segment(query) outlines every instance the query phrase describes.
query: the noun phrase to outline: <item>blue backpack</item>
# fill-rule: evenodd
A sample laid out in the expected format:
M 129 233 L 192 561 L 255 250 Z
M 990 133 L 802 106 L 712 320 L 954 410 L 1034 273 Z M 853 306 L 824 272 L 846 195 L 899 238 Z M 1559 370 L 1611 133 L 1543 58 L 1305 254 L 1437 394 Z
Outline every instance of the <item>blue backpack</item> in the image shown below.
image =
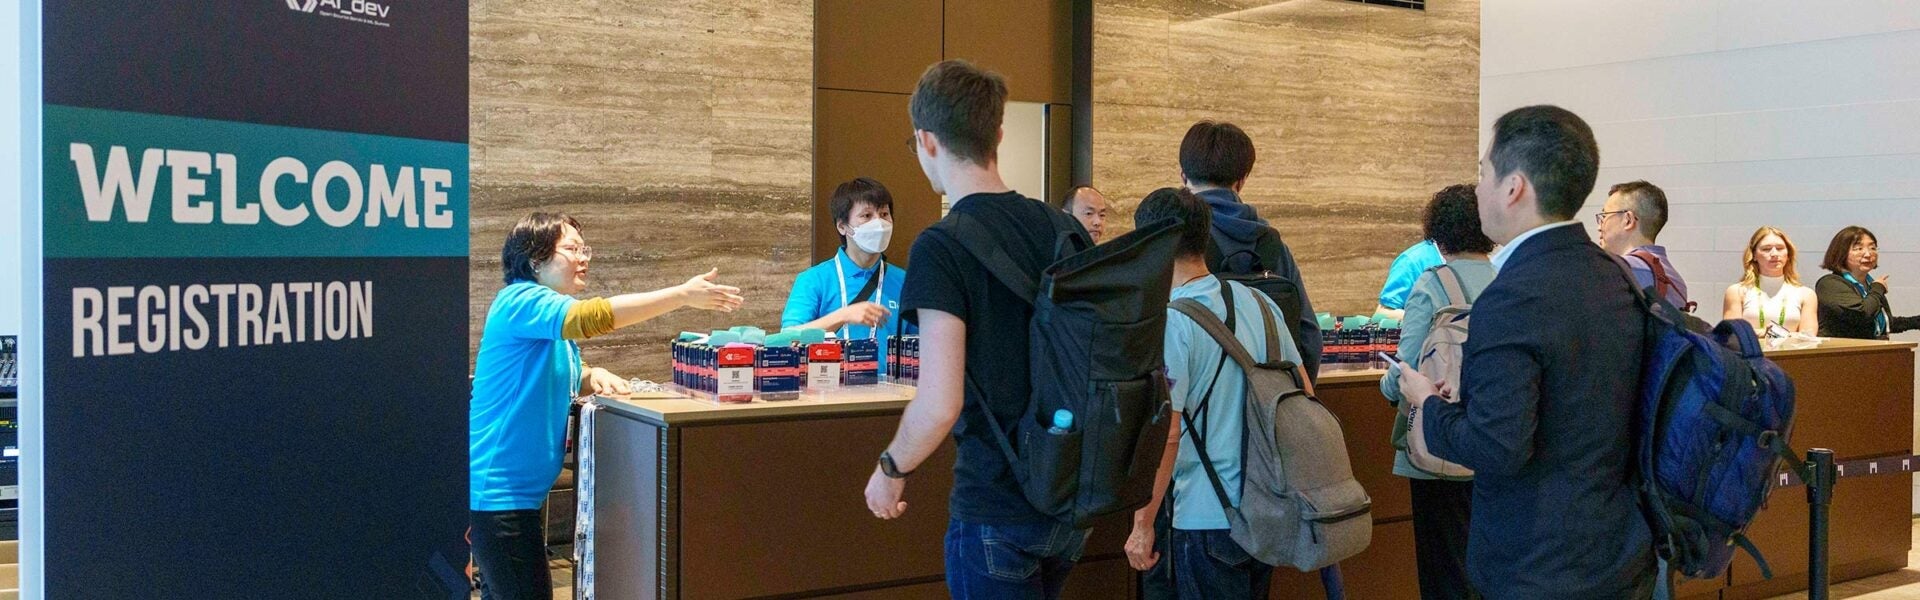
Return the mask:
M 1797 466 L 1801 461 L 1788 444 L 1794 409 L 1794 384 L 1776 364 L 1765 358 L 1752 326 L 1742 319 L 1725 320 L 1707 334 L 1703 322 L 1686 315 L 1653 293 L 1634 286 L 1648 316 L 1640 402 L 1634 421 L 1637 464 L 1634 475 L 1643 510 L 1652 529 L 1657 552 L 1673 570 L 1691 579 L 1722 576 L 1732 559 L 1736 545 L 1750 554 L 1766 578 L 1772 574 L 1760 552 L 1743 533 L 1771 492 L 1781 460 Z

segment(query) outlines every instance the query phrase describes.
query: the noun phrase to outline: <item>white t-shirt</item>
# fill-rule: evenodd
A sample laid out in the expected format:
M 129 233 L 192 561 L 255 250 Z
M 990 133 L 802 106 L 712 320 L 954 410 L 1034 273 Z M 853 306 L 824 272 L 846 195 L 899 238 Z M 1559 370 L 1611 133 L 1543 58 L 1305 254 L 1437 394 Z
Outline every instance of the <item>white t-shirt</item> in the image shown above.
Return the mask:
M 1806 298 L 1811 297 L 1815 292 L 1808 287 L 1787 283 L 1783 278 L 1762 276 L 1758 287 L 1742 286 L 1741 316 L 1762 333 L 1770 326 L 1777 324 L 1790 331 L 1797 331 L 1801 318 L 1801 308 Z

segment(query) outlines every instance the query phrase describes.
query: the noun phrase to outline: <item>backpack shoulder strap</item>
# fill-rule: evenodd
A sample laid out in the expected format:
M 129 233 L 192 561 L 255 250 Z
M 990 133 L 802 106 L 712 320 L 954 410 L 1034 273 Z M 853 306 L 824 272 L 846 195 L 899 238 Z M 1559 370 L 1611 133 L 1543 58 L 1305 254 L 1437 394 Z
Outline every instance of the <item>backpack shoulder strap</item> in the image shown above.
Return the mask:
M 1171 302 L 1169 306 L 1193 320 L 1221 346 L 1224 352 L 1245 370 L 1252 370 L 1256 364 L 1249 352 L 1238 340 L 1227 326 L 1205 306 L 1190 298 L 1181 298 Z M 1270 327 L 1272 317 L 1268 316 Z
M 1004 243 L 973 215 L 962 212 L 950 212 L 946 220 L 947 226 L 952 228 L 951 235 L 966 251 L 980 261 L 987 271 L 1017 295 L 1030 303 L 1038 296 L 1039 284 L 1032 275 L 1019 267 L 1006 252 Z
M 1279 349 L 1280 341 L 1280 331 L 1278 325 L 1280 319 L 1275 316 L 1266 301 L 1256 298 L 1256 303 L 1262 315 L 1265 332 L 1265 352 L 1267 360 L 1263 364 L 1270 366 L 1279 366 L 1285 362 Z
M 879 282 L 883 277 L 887 266 L 884 255 L 882 254 L 878 265 L 879 269 L 875 276 L 869 277 L 865 285 L 856 293 L 854 297 L 848 300 L 849 305 L 869 301 L 877 290 Z M 835 260 L 839 260 L 836 256 Z
M 1628 255 L 1638 259 L 1647 265 L 1655 280 L 1657 293 L 1664 295 L 1673 285 L 1671 277 L 1667 274 L 1659 258 L 1650 252 L 1642 250 L 1635 250 L 1628 253 Z
M 1464 284 L 1458 272 L 1449 266 L 1442 264 L 1433 269 L 1445 292 L 1448 296 L 1449 305 L 1468 305 L 1472 304 L 1464 292 Z
M 1034 277 L 1019 267 L 1006 252 L 1000 239 L 976 217 L 964 212 L 952 212 L 936 225 L 951 228 L 947 233 L 982 264 L 994 278 L 1010 289 L 1015 294 L 1031 304 L 1035 301 L 1039 286 Z M 985 387 L 979 385 L 971 369 L 965 375 L 968 384 L 964 387 L 980 390 L 981 398 L 978 408 L 985 416 L 991 431 L 989 435 L 1004 455 L 1016 480 L 1024 483 L 1029 477 L 1026 465 L 1013 446 L 1007 431 L 985 401 Z
M 1231 352 L 1224 351 L 1211 381 L 1202 396 L 1199 405 L 1182 413 L 1186 434 L 1193 439 L 1195 448 L 1210 483 L 1223 510 L 1228 511 L 1235 510 L 1226 492 L 1223 481 L 1213 464 L 1206 446 L 1206 435 L 1201 429 L 1195 415 L 1203 410 L 1209 401 L 1227 357 Z M 1169 306 L 1197 323 L 1225 349 L 1230 346 L 1246 353 L 1231 332 L 1230 326 L 1220 321 L 1210 310 L 1197 301 L 1190 298 L 1182 298 L 1171 301 Z M 1228 320 L 1235 318 L 1230 298 L 1231 289 L 1227 289 L 1228 299 Z

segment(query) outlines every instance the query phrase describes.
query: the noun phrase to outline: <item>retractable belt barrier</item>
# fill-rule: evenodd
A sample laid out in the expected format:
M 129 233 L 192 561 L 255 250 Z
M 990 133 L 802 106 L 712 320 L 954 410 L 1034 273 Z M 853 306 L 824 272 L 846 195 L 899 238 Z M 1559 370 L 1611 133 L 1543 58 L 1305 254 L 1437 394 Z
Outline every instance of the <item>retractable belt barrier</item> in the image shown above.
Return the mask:
M 1836 478 L 1844 478 L 1902 474 L 1920 471 L 1920 455 L 1906 455 L 1852 460 L 1833 463 Z M 1777 474 L 1775 483 L 1776 489 L 1804 485 L 1802 473 L 1804 467 L 1790 466 Z

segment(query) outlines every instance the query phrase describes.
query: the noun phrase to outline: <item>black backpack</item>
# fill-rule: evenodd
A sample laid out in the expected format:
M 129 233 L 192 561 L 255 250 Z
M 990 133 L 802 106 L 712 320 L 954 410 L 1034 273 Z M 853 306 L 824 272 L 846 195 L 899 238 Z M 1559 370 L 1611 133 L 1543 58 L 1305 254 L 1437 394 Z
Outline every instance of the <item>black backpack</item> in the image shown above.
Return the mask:
M 1026 499 L 1038 511 L 1083 529 L 1096 517 L 1138 509 L 1148 502 L 1171 422 L 1162 346 L 1179 220 L 1168 218 L 1095 247 L 1059 213 L 1051 226 L 1059 233 L 1054 262 L 1037 281 L 1013 261 L 992 231 L 972 215 L 954 211 L 937 224 L 984 265 L 994 278 L 1034 306 L 1029 328 L 1031 393 L 1023 416 L 1011 427 L 1004 427 L 989 408 L 980 405 Z M 1050 431 L 1056 410 L 1070 410 L 1075 421 L 1064 434 Z M 969 367 L 969 385 L 977 387 Z
M 1263 235 L 1256 244 L 1245 244 L 1228 237 L 1216 226 L 1213 231 L 1210 250 L 1218 256 L 1210 256 L 1209 262 L 1218 278 L 1238 283 L 1267 295 L 1281 308 L 1287 328 L 1301 354 L 1304 371 L 1310 380 L 1317 380 L 1321 356 L 1322 340 L 1316 315 L 1301 315 L 1302 291 L 1299 283 L 1272 270 L 1278 265 L 1266 265 L 1261 257 L 1262 248 L 1284 245 L 1277 232 L 1269 227 L 1270 236 Z

